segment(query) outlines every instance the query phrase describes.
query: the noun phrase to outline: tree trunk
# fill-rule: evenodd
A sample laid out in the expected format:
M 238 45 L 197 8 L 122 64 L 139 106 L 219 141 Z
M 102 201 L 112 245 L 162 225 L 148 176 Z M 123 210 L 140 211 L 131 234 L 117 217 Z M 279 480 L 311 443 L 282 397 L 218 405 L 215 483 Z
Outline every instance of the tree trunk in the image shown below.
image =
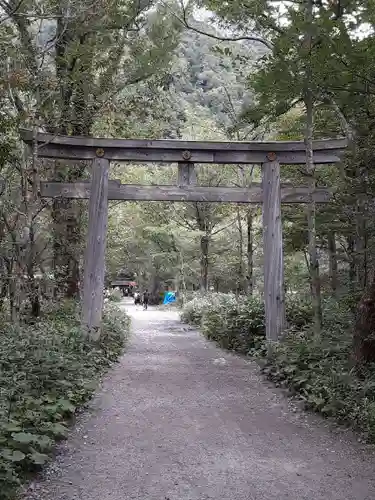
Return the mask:
M 355 248 L 355 273 L 356 277 L 357 287 L 361 290 L 365 289 L 366 285 L 367 277 L 367 258 L 366 225 L 366 211 L 364 206 L 359 202 L 357 204 L 356 225 Z
M 67 241 L 70 242 L 69 253 L 66 254 L 67 258 L 67 265 L 68 271 L 66 279 L 67 286 L 66 289 L 66 296 L 69 298 L 79 299 L 80 295 L 80 274 L 79 261 L 82 250 L 82 233 L 81 229 L 82 225 L 82 220 L 80 206 L 76 203 L 71 207 L 72 209 L 67 225 Z
M 14 278 L 12 278 L 9 284 L 9 299 L 10 315 L 11 321 L 13 325 L 17 325 L 19 322 L 20 317 L 19 312 L 18 300 L 16 290 L 15 282 Z
M 20 285 L 20 278 L 17 274 L 17 262 L 10 259 L 7 264 L 8 282 L 9 304 L 9 311 L 11 320 L 14 325 L 19 324 L 20 316 L 20 292 L 21 294 Z
M 80 270 L 79 265 L 80 257 L 84 250 L 83 244 L 82 223 L 82 206 L 80 201 L 68 199 L 60 198 L 53 201 L 52 209 L 53 231 L 53 266 L 56 282 L 55 295 L 62 295 L 68 298 L 79 298 L 80 294 Z M 87 162 L 72 163 L 66 160 L 55 161 L 55 163 L 52 180 L 56 182 L 73 182 L 81 180 L 85 177 L 85 172 L 88 167 Z M 89 135 L 89 127 L 85 127 L 84 135 Z
M 337 295 L 338 282 L 337 269 L 338 271 L 337 259 L 336 236 L 334 232 L 328 233 L 328 241 L 329 263 L 329 274 L 331 286 L 332 291 L 335 296 Z
M 27 267 L 28 281 L 28 297 L 30 304 L 32 317 L 36 318 L 40 316 L 41 308 L 39 292 L 39 286 L 36 278 L 35 277 L 35 229 L 33 224 L 30 224 L 29 239 L 29 246 Z
M 247 294 L 252 296 L 253 292 L 253 271 L 254 267 L 253 254 L 253 214 L 251 209 L 249 208 L 247 212 L 247 218 L 246 216 L 247 224 L 247 274 L 246 278 L 247 286 Z
M 314 316 L 314 326 L 315 334 L 319 335 L 321 331 L 322 321 L 321 292 L 319 265 L 316 244 L 316 206 L 311 197 L 307 207 L 308 240 L 309 262 L 309 269 L 311 284 L 312 300 L 312 304 Z M 315 176 L 314 178 L 315 168 L 313 158 L 313 104 L 312 93 L 309 89 L 306 93 L 305 100 L 307 119 L 305 141 L 306 139 L 306 165 L 309 178 L 309 183 L 310 193 L 314 192 L 316 185 Z
M 241 216 L 240 209 L 241 208 L 237 207 L 237 225 L 239 233 L 238 248 L 238 262 L 237 273 L 238 277 L 237 282 L 237 294 L 241 293 L 243 289 L 244 278 L 243 265 L 243 232 Z
M 41 308 L 39 292 L 39 287 L 36 279 L 35 278 L 34 272 L 30 272 L 28 278 L 28 297 L 30 305 L 31 311 L 31 316 L 35 318 L 39 317 L 41 312 Z
M 0 295 L 0 310 L 3 307 L 5 298 L 8 296 L 8 289 L 7 270 L 6 261 L 4 257 L 0 257 L 1 274 Z
M 79 283 L 80 279 L 79 264 L 79 257 L 82 251 L 82 229 L 81 231 L 82 220 L 80 208 L 75 200 L 63 199 L 58 199 L 53 202 L 52 214 L 54 225 L 53 265 L 56 281 L 57 293 L 65 296 L 69 298 L 79 298 Z
M 375 362 L 375 339 L 374 335 L 375 327 L 375 282 L 372 278 L 372 283 L 364 293 L 357 307 L 357 311 L 356 320 L 353 337 L 353 355 L 357 370 L 361 374 L 364 365 Z
M 150 303 L 153 305 L 159 305 L 160 301 L 161 286 L 161 282 L 159 276 L 159 269 L 155 268 L 154 273 L 152 275 L 152 281 L 150 293 L 151 297 L 150 298 Z
M 186 283 L 185 279 L 184 262 L 183 252 L 180 249 L 179 254 L 179 273 L 178 284 L 179 282 L 178 291 L 177 289 L 178 293 L 180 291 L 180 287 L 185 293 L 186 291 Z
M 201 235 L 200 244 L 200 287 L 201 291 L 208 291 L 208 264 L 209 240 L 209 236 L 210 235 L 206 234 L 202 236 Z
M 313 12 L 313 0 L 306 0 L 305 17 L 307 28 L 305 39 L 306 56 L 305 77 L 304 101 L 306 109 L 306 126 L 305 133 L 306 155 L 306 167 L 309 183 L 310 199 L 307 208 L 308 238 L 309 260 L 309 265 L 312 294 L 312 301 L 314 316 L 314 326 L 315 334 L 320 335 L 322 323 L 321 292 L 319 270 L 319 263 L 316 245 L 316 207 L 312 195 L 316 187 L 314 158 L 313 157 L 314 106 L 314 101 L 312 85 L 313 79 L 311 57 L 312 46 Z
M 354 237 L 351 235 L 347 237 L 347 245 L 348 249 L 347 250 L 349 262 L 349 286 L 352 292 L 356 290 L 356 262 L 354 248 L 355 250 L 355 242 Z

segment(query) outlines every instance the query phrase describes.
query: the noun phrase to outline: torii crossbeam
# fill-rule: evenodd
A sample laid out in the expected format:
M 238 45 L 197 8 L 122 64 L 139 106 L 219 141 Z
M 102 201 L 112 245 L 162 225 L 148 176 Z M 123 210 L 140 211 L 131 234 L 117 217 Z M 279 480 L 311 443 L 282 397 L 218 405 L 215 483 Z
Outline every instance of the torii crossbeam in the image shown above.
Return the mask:
M 312 192 L 309 188 L 280 183 L 280 164 L 306 164 L 306 147 L 303 141 L 241 142 L 212 142 L 168 140 L 134 140 L 57 136 L 50 134 L 38 133 L 36 138 L 30 130 L 21 130 L 21 138 L 31 147 L 36 144 L 38 157 L 51 159 L 92 160 L 92 182 L 63 183 L 53 182 L 42 182 L 40 188 L 42 197 L 57 198 L 89 199 L 89 225 L 85 258 L 82 315 L 82 324 L 92 337 L 99 337 L 102 315 L 108 204 L 108 200 L 191 202 L 248 203 L 263 204 L 264 266 L 264 294 L 266 318 L 266 336 L 269 341 L 277 341 L 285 326 L 284 274 L 282 240 L 281 203 L 329 202 L 334 191 L 326 188 L 317 188 Z M 139 163 L 146 162 L 178 163 L 178 178 L 175 186 L 163 186 L 123 185 L 118 181 L 108 181 L 110 160 Z M 249 188 L 196 186 L 194 163 L 229 164 L 262 164 L 262 184 L 253 184 Z M 327 139 L 313 142 L 315 164 L 337 163 L 346 146 L 346 139 Z

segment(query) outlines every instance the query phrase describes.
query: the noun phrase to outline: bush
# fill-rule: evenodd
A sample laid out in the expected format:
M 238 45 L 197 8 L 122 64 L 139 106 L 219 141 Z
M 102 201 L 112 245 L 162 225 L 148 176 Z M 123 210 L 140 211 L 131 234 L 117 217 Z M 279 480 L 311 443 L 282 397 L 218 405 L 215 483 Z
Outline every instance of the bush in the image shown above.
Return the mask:
M 118 289 L 114 289 L 112 290 L 108 290 L 106 293 L 106 300 L 107 298 L 109 302 L 113 302 L 117 303 L 121 302 L 123 295 L 122 297 L 122 292 Z
M 287 295 L 286 300 L 286 318 L 289 328 L 300 328 L 311 323 L 313 319 L 313 313 L 311 301 L 305 298 L 294 295 Z
M 98 343 L 83 339 L 81 333 L 75 304 L 67 303 L 58 310 L 51 309 L 40 321 L 31 327 L 24 325 L 17 328 L 10 324 L 2 322 L 0 326 L 0 466 L 1 500 L 13 498 L 18 487 L 28 473 L 38 470 L 47 460 L 56 440 L 65 436 L 70 419 L 78 408 L 84 404 L 94 392 L 98 378 L 121 353 L 129 326 L 129 320 L 123 312 L 107 305 L 103 325 L 103 333 Z
M 259 296 L 236 296 L 232 294 L 211 293 L 205 295 L 199 294 L 184 305 L 181 316 L 182 321 L 201 327 L 204 335 L 208 338 L 217 342 L 221 347 L 243 353 L 247 353 L 261 344 L 261 340 L 265 335 L 265 314 L 263 302 Z M 308 301 L 293 296 L 287 300 L 286 311 L 288 324 L 295 328 L 299 328 L 310 323 L 313 315 L 311 305 Z
M 265 327 L 264 320 L 264 308 L 259 299 L 252 297 L 242 298 L 237 300 L 235 296 L 227 294 L 208 304 L 205 310 L 202 319 L 201 326 L 203 334 L 209 339 L 216 341 L 223 348 L 246 354 L 254 347 L 254 340 L 260 336 L 264 336 Z
M 178 292 L 177 295 L 176 299 L 177 297 L 176 303 L 178 307 L 182 308 L 189 302 L 198 297 L 204 297 L 210 293 L 208 292 L 206 293 L 198 291 L 185 291 L 183 292 Z
M 193 295 L 191 299 L 184 304 L 181 314 L 181 320 L 186 323 L 198 326 L 201 324 L 203 313 L 210 303 L 210 296 L 208 293 L 207 295 L 198 293 Z
M 321 337 L 315 337 L 309 329 L 296 333 L 290 332 L 279 345 L 275 347 L 266 364 L 264 371 L 270 379 L 279 384 L 287 385 L 292 391 L 300 396 L 304 402 L 306 408 L 319 412 L 326 416 L 333 417 L 340 422 L 349 424 L 365 433 L 369 440 L 375 441 L 375 367 L 369 367 L 363 381 L 357 378 L 350 361 L 352 349 L 352 336 L 350 328 L 345 329 L 338 323 L 335 327 L 325 328 Z

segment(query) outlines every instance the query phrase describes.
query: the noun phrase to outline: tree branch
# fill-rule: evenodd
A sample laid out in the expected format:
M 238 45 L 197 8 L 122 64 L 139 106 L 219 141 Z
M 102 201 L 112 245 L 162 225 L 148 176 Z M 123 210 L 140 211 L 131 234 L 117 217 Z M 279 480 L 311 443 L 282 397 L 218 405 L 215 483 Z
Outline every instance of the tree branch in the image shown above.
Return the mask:
M 222 41 L 232 42 L 243 41 L 251 41 L 260 43 L 272 51 L 274 45 L 269 41 L 262 37 L 255 35 L 244 35 L 229 37 L 225 37 L 211 33 L 206 32 L 200 29 L 189 24 L 187 17 L 187 10 L 182 0 L 180 2 L 182 13 L 182 18 L 180 17 L 174 12 L 163 2 L 161 2 L 165 7 L 169 9 L 173 16 L 186 28 L 199 34 L 204 35 L 217 40 Z
M 25 0 L 21 0 L 15 5 L 11 6 L 8 2 L 1 0 L 0 3 L 0 7 L 4 9 L 4 11 L 8 14 L 2 19 L 0 19 L 0 24 L 1 24 L 9 19 L 11 19 L 14 14 L 16 14 L 21 7 Z

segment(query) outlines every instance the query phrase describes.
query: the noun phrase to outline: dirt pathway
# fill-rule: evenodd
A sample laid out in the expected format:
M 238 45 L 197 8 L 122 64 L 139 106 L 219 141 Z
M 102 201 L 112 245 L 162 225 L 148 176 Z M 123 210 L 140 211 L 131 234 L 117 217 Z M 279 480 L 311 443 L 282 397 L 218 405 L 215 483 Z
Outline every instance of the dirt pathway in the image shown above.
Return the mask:
M 31 485 L 26 500 L 324 500 L 369 500 L 375 498 L 375 461 L 372 454 L 347 434 L 332 434 L 320 419 L 291 409 L 287 399 L 276 389 L 265 383 L 259 375 L 257 366 L 251 362 L 221 351 L 179 323 L 177 313 L 151 310 L 144 312 L 131 306 L 129 310 L 133 318 L 133 341 L 121 361 L 104 381 L 101 390 L 91 404 L 91 410 L 81 417 L 77 426 L 54 463 L 47 471 L 44 479 Z

